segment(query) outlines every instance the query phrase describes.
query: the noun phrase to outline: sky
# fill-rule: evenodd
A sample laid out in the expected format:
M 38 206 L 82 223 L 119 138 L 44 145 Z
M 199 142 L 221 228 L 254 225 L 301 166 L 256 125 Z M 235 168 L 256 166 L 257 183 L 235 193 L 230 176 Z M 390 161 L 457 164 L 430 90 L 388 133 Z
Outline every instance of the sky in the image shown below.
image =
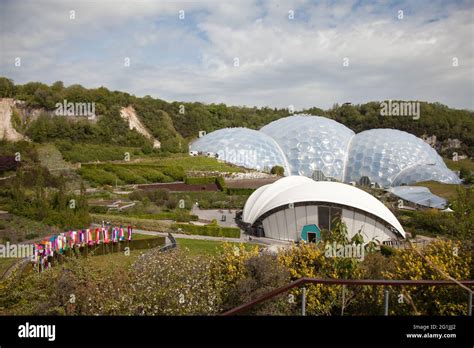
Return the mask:
M 421 0 L 415 1 L 324 1 L 210 0 L 204 1 L 138 0 L 132 1 L 116 0 L 88 1 L 0 0 L 0 75 L 13 79 L 15 83 L 38 81 L 50 84 L 56 81 L 93 88 L 103 86 L 141 96 L 147 95 L 170 101 L 192 101 L 264 107 L 292 107 L 296 110 L 312 107 L 330 108 L 335 103 L 360 103 L 393 99 L 439 102 L 451 107 L 474 110 L 474 0 L 458 1 Z

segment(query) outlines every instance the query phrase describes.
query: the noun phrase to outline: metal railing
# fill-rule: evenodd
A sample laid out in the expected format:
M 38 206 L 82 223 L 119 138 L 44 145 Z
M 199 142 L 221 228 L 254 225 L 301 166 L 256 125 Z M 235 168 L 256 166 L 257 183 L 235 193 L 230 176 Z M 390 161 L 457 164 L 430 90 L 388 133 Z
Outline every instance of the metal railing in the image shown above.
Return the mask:
M 268 293 L 254 300 L 248 302 L 225 312 L 221 315 L 228 316 L 244 313 L 257 305 L 277 296 L 290 290 L 293 288 L 298 288 L 308 284 L 346 285 L 361 285 L 384 286 L 403 286 L 407 285 L 416 286 L 448 286 L 459 285 L 453 281 L 441 280 L 385 280 L 363 279 L 330 279 L 308 278 L 302 278 L 289 284 L 271 291 Z M 473 300 L 474 290 L 468 290 L 468 315 L 472 316 Z M 303 287 L 302 296 L 302 307 L 301 312 L 303 316 L 306 314 L 306 288 Z M 389 295 L 388 290 L 385 290 L 384 297 L 384 314 L 388 316 L 388 305 Z M 466 286 L 474 286 L 474 280 L 469 280 L 467 281 L 458 282 Z

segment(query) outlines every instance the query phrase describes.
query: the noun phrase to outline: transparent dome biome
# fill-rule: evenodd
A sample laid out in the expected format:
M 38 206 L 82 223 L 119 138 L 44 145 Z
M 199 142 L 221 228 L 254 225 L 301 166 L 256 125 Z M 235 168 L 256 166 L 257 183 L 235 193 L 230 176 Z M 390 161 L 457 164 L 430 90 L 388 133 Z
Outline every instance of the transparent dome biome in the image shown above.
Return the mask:
M 292 175 L 299 175 L 311 177 L 315 171 L 321 171 L 325 176 L 341 181 L 343 180 L 344 164 L 348 145 L 351 138 L 355 134 L 352 130 L 337 122 L 328 118 L 303 114 L 299 114 L 274 121 L 261 128 L 260 131 L 272 137 L 279 145 L 287 157 L 290 167 Z
M 311 177 L 315 180 L 325 180 L 329 178 L 345 182 L 359 182 L 362 177 L 367 177 L 382 187 L 411 184 L 416 182 L 432 180 L 452 184 L 458 184 L 462 181 L 447 168 L 443 160 L 436 151 L 422 140 L 407 132 L 391 129 L 372 129 L 356 134 L 351 130 L 338 122 L 324 117 L 300 114 L 276 120 L 263 127 L 259 131 L 243 128 L 227 128 L 215 131 L 197 140 L 190 146 L 190 150 L 216 154 L 219 159 L 241 166 L 258 170 L 269 169 L 275 165 L 281 165 L 285 170 L 285 175 L 298 175 Z
M 348 182 L 354 181 L 358 182 L 361 177 L 366 176 L 373 182 L 385 187 L 391 186 L 394 179 L 400 172 L 407 168 L 417 165 L 425 165 L 436 166 L 447 169 L 444 162 L 437 152 L 422 140 L 411 134 L 402 131 L 391 129 L 374 129 L 359 133 L 352 139 L 349 150 L 345 173 L 345 181 Z
M 397 175 L 392 182 L 392 186 L 409 185 L 418 182 L 431 181 L 435 181 L 448 184 L 460 184 L 461 180 L 449 169 L 434 165 L 415 165 L 404 170 Z
M 446 199 L 433 194 L 431 192 L 427 187 L 413 186 L 396 186 L 388 189 L 388 191 L 404 200 L 420 205 L 430 207 L 441 209 L 445 208 L 447 203 Z
M 210 133 L 198 139 L 190 145 L 190 151 L 196 151 L 204 153 L 211 153 L 219 159 L 236 165 L 258 170 L 269 170 L 276 165 L 282 166 L 285 170 L 285 174 L 289 175 L 289 167 L 284 154 L 274 140 L 265 134 L 255 130 L 244 128 L 225 128 Z

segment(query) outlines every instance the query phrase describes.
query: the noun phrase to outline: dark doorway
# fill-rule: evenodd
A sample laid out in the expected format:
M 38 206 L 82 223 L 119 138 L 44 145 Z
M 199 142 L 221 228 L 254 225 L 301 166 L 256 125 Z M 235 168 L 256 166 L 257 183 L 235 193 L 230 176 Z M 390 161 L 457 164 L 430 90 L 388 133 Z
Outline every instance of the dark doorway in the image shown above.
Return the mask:
M 308 232 L 307 235 L 307 241 L 310 243 L 315 243 L 317 241 L 317 237 L 315 232 Z

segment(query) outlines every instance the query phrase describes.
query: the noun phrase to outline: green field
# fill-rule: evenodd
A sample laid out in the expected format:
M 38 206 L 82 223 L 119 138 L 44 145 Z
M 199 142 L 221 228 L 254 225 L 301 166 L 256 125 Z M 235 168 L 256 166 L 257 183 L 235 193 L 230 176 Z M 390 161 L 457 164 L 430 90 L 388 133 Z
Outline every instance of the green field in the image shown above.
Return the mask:
M 109 221 L 114 224 L 123 225 L 131 225 L 138 229 L 160 231 L 165 231 L 169 228 L 170 224 L 163 221 L 151 219 L 143 219 L 131 217 L 127 217 L 126 215 L 121 215 L 121 216 L 109 214 L 90 214 L 94 222 Z
M 145 249 L 143 250 L 131 250 L 129 255 L 122 252 L 113 253 L 102 255 L 95 256 L 87 258 L 87 263 L 92 267 L 103 270 L 115 270 L 121 268 L 126 268 L 130 267 L 135 260 L 141 255 L 149 251 Z
M 218 241 L 213 241 L 192 239 L 178 238 L 177 239 L 178 248 L 182 249 L 188 252 L 192 255 L 216 255 L 223 250 L 223 246 L 224 242 Z M 252 244 L 244 244 L 245 248 L 249 249 L 255 246 Z M 240 244 L 231 242 L 230 244 L 238 246 Z
M 119 163 L 90 163 L 82 165 L 79 173 L 83 178 L 96 185 L 134 184 L 157 183 L 178 181 L 182 181 L 189 171 L 208 171 L 231 172 L 241 172 L 245 169 L 219 162 L 215 158 L 199 157 L 191 157 L 187 155 L 174 155 L 166 158 L 157 157 L 144 159 L 138 162 L 130 163 L 125 162 Z M 117 156 L 123 156 L 123 148 L 117 151 Z
M 145 159 L 140 163 L 147 164 L 151 164 L 160 166 L 169 167 L 177 166 L 181 167 L 186 171 L 208 171 L 231 172 L 242 172 L 246 171 L 244 168 L 217 161 L 217 159 L 208 157 L 204 157 L 200 156 L 194 157 L 187 155 L 177 154 L 162 158 Z
M 49 171 L 60 170 L 69 170 L 74 169 L 74 166 L 67 162 L 63 159 L 63 155 L 61 153 L 54 144 L 50 144 L 46 143 L 47 144 L 42 144 L 37 146 L 38 159 L 43 166 L 47 167 Z
M 88 258 L 87 262 L 93 267 L 106 270 L 115 269 L 122 267 L 129 267 L 139 256 L 148 252 L 148 250 L 132 250 L 129 256 L 122 252 L 96 256 Z M 211 256 L 216 255 L 223 250 L 223 246 L 224 242 L 218 241 L 197 240 L 193 239 L 177 238 L 177 242 L 178 248 L 188 253 L 193 256 L 202 255 L 209 255 Z M 134 234 L 134 238 L 138 239 L 149 238 L 154 236 Z M 3 264 L 7 265 L 12 264 L 10 263 L 0 261 L 0 274 L 2 274 L 1 270 Z M 255 246 L 252 244 L 244 244 L 245 249 L 250 249 Z M 239 243 L 228 243 L 238 247 Z
M 3 276 L 4 272 L 14 263 L 19 259 L 13 258 L 0 258 L 0 277 Z
M 80 143 L 72 144 L 68 142 L 63 142 L 59 141 L 57 144 L 63 156 L 67 161 L 75 163 L 80 162 L 85 163 L 83 162 L 108 161 L 119 161 L 127 159 L 133 160 L 144 156 L 140 148 L 134 147 L 126 147 L 122 146 L 97 144 Z
M 454 171 L 459 171 L 461 167 L 464 167 L 472 172 L 474 172 L 474 161 L 473 161 L 469 159 L 465 159 L 457 161 L 453 161 L 450 159 L 443 158 L 444 161 L 448 168 Z
M 433 181 L 428 181 L 426 182 L 419 182 L 412 185 L 417 186 L 421 186 L 429 188 L 432 193 L 439 196 L 451 201 L 457 197 L 457 189 L 460 185 L 449 184 L 445 184 Z

